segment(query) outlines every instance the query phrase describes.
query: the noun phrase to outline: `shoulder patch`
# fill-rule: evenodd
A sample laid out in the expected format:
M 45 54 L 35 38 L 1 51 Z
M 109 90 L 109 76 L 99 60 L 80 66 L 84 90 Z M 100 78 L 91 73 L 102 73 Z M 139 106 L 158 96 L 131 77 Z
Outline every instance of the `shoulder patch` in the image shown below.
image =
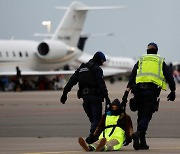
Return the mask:
M 89 71 L 89 68 L 85 67 L 86 68 L 80 68 L 79 72 L 82 72 Z

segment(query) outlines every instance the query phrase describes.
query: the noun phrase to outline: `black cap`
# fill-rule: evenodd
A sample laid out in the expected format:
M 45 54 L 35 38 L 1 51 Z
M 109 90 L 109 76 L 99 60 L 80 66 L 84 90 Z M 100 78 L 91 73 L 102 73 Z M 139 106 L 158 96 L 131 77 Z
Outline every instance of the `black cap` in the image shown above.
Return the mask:
M 158 52 L 158 47 L 156 43 L 152 42 L 148 44 L 148 46 L 152 46 L 156 48 Z
M 106 58 L 104 54 L 100 51 L 99 51 L 95 53 L 93 57 L 93 61 L 97 62 L 99 65 L 102 65 L 102 61 L 105 62 L 106 60 Z

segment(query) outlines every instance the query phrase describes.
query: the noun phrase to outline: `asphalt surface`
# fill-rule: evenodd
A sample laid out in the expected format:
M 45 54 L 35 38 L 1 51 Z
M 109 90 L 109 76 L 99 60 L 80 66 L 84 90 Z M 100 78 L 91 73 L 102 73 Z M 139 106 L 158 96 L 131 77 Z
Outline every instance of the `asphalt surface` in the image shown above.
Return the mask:
M 63 105 L 58 101 L 63 91 L 19 92 L 1 92 L 0 95 L 0 154 L 24 154 L 67 153 L 78 153 L 83 152 L 76 139 L 80 136 L 86 137 L 89 133 L 89 122 L 82 108 L 82 100 L 77 99 L 76 94 L 77 87 L 74 87 L 68 96 L 68 101 Z M 161 93 L 161 101 L 159 111 L 155 113 L 152 119 L 147 133 L 149 148 L 148 153 L 180 153 L 180 85 L 177 85 L 176 100 L 175 102 L 168 102 L 166 97 L 170 91 L 169 90 Z M 112 85 L 107 82 L 107 85 L 111 100 L 117 98 L 121 99 L 127 83 L 125 82 L 118 82 Z M 131 117 L 133 122 L 134 132 L 136 129 L 136 113 L 129 110 L 129 106 L 127 106 L 127 112 Z M 122 151 L 126 153 L 140 153 L 138 151 L 134 151 L 131 144 L 127 147 L 123 147 Z M 148 151 L 139 151 L 143 153 Z

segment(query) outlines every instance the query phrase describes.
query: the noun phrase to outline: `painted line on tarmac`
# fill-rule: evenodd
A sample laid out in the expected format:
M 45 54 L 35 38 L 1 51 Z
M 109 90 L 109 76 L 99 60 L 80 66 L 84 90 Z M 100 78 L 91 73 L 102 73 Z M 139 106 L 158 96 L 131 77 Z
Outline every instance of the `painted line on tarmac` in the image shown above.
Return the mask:
M 68 153 L 81 153 L 85 151 L 61 151 L 59 152 L 38 152 L 24 153 L 21 154 L 55 154 Z M 174 150 L 172 149 L 176 150 L 174 149 L 180 149 L 180 145 L 179 147 L 161 147 L 157 148 L 159 147 L 155 148 L 151 148 L 149 149 L 150 151 L 153 150 Z M 127 149 L 126 153 L 128 151 Z
M 164 150 L 162 149 L 166 150 L 170 149 L 168 150 L 176 149 L 180 149 L 180 146 L 176 147 L 161 147 L 157 148 L 159 147 L 155 148 L 150 148 L 151 151 L 151 149 L 154 150 Z
M 24 153 L 21 154 L 55 154 L 68 153 L 80 153 L 84 151 L 62 151 L 60 152 L 38 152 Z

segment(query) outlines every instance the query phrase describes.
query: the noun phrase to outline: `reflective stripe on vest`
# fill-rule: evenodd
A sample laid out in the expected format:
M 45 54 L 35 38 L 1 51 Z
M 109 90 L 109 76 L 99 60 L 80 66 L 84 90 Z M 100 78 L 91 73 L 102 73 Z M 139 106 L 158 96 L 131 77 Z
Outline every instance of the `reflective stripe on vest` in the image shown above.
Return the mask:
M 136 83 L 152 82 L 160 87 L 164 90 L 166 90 L 166 85 L 165 78 L 163 74 L 163 66 L 164 58 L 160 57 L 159 55 L 153 54 L 148 54 L 143 56 L 139 59 L 138 66 L 138 67 L 136 79 Z
M 104 136 L 107 140 L 108 141 L 112 139 L 117 139 L 119 143 L 120 144 L 118 144 L 114 146 L 113 147 L 114 150 L 120 150 L 120 149 L 122 146 L 125 139 L 125 131 L 117 125 L 117 123 L 119 119 L 120 115 L 116 116 L 112 115 L 106 115 L 105 127 L 106 127 L 104 131 L 100 134 L 99 139 L 103 138 Z

